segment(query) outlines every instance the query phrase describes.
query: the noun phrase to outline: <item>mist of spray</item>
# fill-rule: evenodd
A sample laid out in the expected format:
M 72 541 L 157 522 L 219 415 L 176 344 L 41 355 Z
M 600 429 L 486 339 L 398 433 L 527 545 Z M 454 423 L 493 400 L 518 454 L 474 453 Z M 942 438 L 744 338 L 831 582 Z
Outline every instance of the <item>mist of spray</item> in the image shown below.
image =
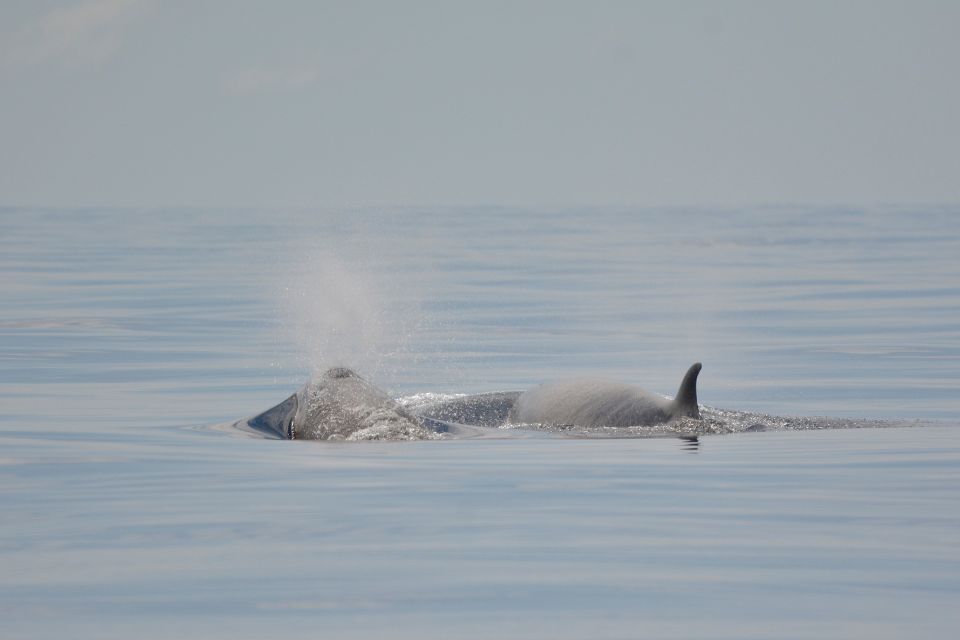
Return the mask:
M 277 289 L 280 293 L 280 324 L 283 335 L 296 349 L 296 368 L 309 369 L 314 376 L 332 366 L 349 367 L 368 377 L 387 383 L 411 355 L 410 344 L 422 322 L 417 298 L 411 295 L 408 287 L 400 285 L 387 269 L 375 270 L 376 264 L 348 262 L 332 251 L 315 249 L 288 254 L 289 264 L 283 267 L 283 284 Z

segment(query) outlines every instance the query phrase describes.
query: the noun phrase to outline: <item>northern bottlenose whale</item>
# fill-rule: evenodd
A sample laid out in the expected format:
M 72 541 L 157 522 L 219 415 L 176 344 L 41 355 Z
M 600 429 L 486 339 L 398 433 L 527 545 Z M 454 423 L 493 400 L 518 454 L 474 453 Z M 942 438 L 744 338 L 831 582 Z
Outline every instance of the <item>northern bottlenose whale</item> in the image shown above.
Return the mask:
M 332 440 L 345 439 L 424 439 L 436 436 L 437 431 L 442 430 L 442 424 L 415 416 L 401 407 L 384 392 L 348 368 L 334 367 L 313 379 L 298 391 L 273 408 L 246 421 L 247 426 L 270 435 L 288 439 Z
M 540 385 L 524 392 L 497 392 L 458 397 L 409 410 L 352 370 L 335 366 L 313 379 L 278 405 L 237 425 L 276 437 L 313 440 L 430 439 L 445 433 L 462 437 L 477 437 L 487 428 L 509 424 L 573 425 L 583 427 L 623 427 L 666 423 L 680 417 L 700 418 L 695 385 L 702 365 L 697 363 L 689 368 L 674 399 L 668 400 L 632 385 L 596 379 L 577 379 Z
M 698 361 L 687 370 L 674 400 L 669 400 L 635 386 L 601 379 L 577 379 L 544 384 L 523 392 L 515 402 L 509 414 L 510 423 L 517 424 L 570 425 L 585 427 L 622 427 L 661 424 L 682 417 L 700 418 L 696 390 L 696 381 L 702 366 Z

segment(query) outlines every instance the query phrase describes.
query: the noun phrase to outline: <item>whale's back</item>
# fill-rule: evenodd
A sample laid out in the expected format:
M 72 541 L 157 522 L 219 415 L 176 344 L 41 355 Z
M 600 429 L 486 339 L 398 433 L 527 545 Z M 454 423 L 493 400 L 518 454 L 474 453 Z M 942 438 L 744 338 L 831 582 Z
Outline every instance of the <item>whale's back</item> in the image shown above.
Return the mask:
M 511 422 L 518 424 L 570 425 L 586 427 L 622 427 L 666 422 L 671 418 L 670 401 L 635 386 L 601 379 L 581 378 L 545 384 L 531 389 L 520 395 L 510 415 Z

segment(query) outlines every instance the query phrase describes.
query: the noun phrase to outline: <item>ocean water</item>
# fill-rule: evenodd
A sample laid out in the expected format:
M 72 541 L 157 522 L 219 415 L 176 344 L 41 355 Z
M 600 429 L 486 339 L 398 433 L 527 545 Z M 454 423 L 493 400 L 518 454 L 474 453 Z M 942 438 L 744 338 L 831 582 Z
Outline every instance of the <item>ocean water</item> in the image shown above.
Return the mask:
M 343 210 L 0 210 L 0 637 L 397 638 L 636 638 L 950 637 L 960 622 L 960 213 L 957 207 L 689 209 L 517 209 L 512 208 Z M 350 365 L 397 397 L 513 390 L 572 375 L 604 375 L 671 395 L 693 361 L 703 361 L 698 399 L 710 411 L 753 412 L 792 429 L 680 438 L 569 438 L 547 433 L 417 442 L 326 443 L 257 439 L 222 426 L 275 405 L 325 366 Z

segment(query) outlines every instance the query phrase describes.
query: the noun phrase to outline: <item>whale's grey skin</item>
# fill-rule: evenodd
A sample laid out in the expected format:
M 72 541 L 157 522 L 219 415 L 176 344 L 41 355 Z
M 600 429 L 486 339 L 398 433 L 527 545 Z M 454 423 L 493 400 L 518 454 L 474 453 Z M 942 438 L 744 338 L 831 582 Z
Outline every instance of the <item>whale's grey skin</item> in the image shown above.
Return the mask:
M 288 439 L 332 440 L 347 439 L 360 435 L 376 436 L 375 430 L 380 430 L 391 437 L 410 439 L 430 438 L 443 427 L 442 423 L 426 422 L 406 411 L 384 392 L 348 368 L 336 367 L 328 370 L 275 407 L 247 421 L 247 425 L 262 432 Z
M 506 423 L 510 412 L 521 392 L 504 391 L 506 392 L 491 392 L 459 397 L 433 404 L 417 412 L 418 417 L 432 419 L 447 424 L 465 425 L 487 427 L 500 427 Z
M 644 426 L 666 423 L 681 417 L 700 418 L 696 392 L 697 377 L 702 367 L 701 363 L 695 363 L 688 370 L 674 399 L 668 400 L 632 385 L 599 379 L 578 379 L 544 384 L 524 392 L 519 396 L 509 414 L 510 422 L 516 424 L 571 425 L 583 427 L 613 427 Z

